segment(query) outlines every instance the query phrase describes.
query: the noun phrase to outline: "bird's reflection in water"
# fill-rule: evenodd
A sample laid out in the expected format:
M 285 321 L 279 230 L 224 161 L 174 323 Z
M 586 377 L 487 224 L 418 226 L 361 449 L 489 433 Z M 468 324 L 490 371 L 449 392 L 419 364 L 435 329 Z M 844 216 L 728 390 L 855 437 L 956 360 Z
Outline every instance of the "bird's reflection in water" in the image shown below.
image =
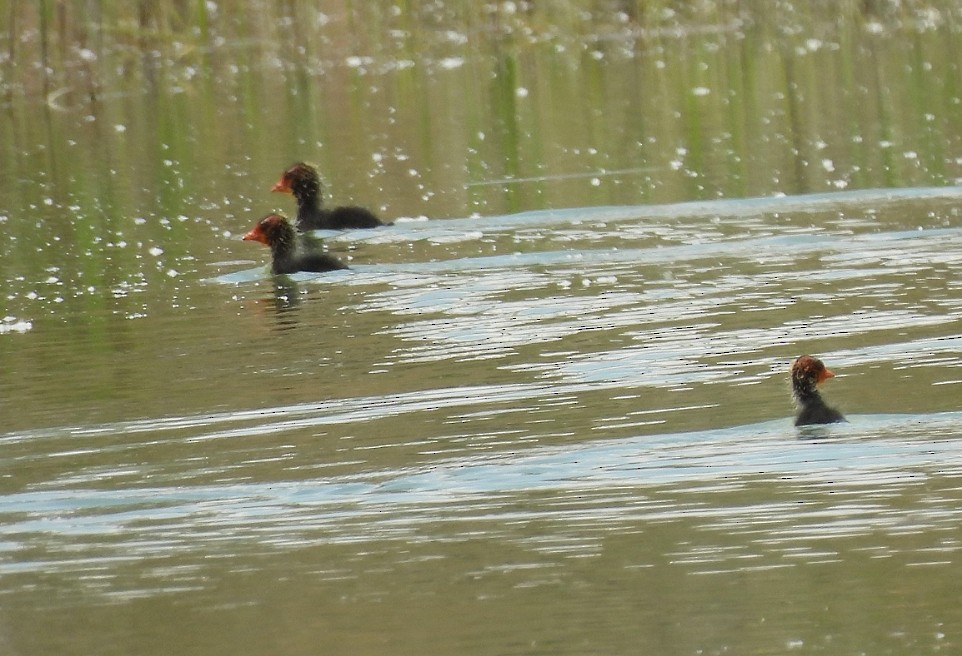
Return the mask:
M 301 294 L 300 289 L 296 282 L 287 276 L 279 275 L 273 277 L 273 304 L 275 312 L 277 330 L 288 330 L 298 325 L 297 316 L 301 303 Z
M 796 427 L 797 434 L 796 436 L 799 441 L 816 443 L 832 441 L 842 439 L 848 435 L 843 428 L 838 428 L 839 424 L 811 424 Z

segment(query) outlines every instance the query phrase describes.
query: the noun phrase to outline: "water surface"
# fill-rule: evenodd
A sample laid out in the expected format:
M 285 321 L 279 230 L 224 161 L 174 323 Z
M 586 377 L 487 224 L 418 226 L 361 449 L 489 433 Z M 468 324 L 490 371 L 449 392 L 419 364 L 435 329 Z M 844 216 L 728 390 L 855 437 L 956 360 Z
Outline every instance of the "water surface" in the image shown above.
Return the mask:
M 110 8 L 84 22 L 14 11 L 7 14 L 2 132 L 7 143 L 0 180 L 0 252 L 0 651 L 12 654 L 249 654 L 920 653 L 957 651 L 962 447 L 962 238 L 956 8 L 934 2 L 897 12 L 885 4 L 782 5 L 770 15 L 733 3 L 653 9 L 443 3 L 430 16 L 416 9 L 293 2 L 281 7 L 205 5 L 186 18 L 164 2 L 138 17 Z M 317 162 L 335 202 L 367 204 L 396 224 L 386 229 L 315 234 L 352 269 L 328 274 L 269 275 L 266 250 L 238 238 L 261 215 L 293 204 L 268 189 L 286 165 L 299 158 Z M 844 425 L 794 428 L 786 368 L 801 352 L 819 355 L 836 373 L 823 392 L 851 420 Z

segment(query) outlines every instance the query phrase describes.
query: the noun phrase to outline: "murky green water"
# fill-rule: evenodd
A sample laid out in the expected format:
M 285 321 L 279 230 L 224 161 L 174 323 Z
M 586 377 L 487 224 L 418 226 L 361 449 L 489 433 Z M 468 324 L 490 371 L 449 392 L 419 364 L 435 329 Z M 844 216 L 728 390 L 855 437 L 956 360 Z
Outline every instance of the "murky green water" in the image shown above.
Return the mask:
M 571 3 L 426 3 L 419 7 L 381 3 L 156 3 L 142 10 L 66 3 L 14 4 L 0 16 L 0 139 L 0 654 L 893 654 L 956 653 L 962 643 L 957 581 L 962 573 L 962 185 L 962 14 L 954 3 Z M 396 225 L 374 231 L 318 234 L 352 270 L 271 279 L 266 249 L 238 238 L 269 210 L 294 211 L 291 199 L 268 191 L 284 167 L 300 158 L 320 166 L 331 202 L 365 204 Z M 793 356 L 820 355 L 837 374 L 824 391 L 851 422 L 801 431 L 792 426 L 786 369 Z

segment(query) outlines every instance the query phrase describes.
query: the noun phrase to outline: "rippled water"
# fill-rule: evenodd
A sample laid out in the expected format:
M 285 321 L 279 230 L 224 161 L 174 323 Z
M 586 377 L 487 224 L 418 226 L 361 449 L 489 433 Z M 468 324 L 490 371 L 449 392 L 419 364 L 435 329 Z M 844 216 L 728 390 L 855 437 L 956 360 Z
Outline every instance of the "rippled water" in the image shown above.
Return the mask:
M 957 590 L 962 544 L 962 186 L 955 6 L 780 2 L 772 16 L 732 2 L 576 10 L 580 4 L 430 3 L 437 11 L 294 2 L 193 6 L 210 21 L 191 30 L 177 6 L 159 3 L 130 18 L 120 4 L 77 22 L 74 5 L 59 3 L 46 24 L 24 7 L 0 16 L 0 56 L 6 151 L 0 188 L 0 567 L 0 654 L 885 654 L 956 653 L 962 644 Z M 370 205 L 395 225 L 377 230 L 313 235 L 352 268 L 327 274 L 269 275 L 267 249 L 238 239 L 260 214 L 293 206 L 268 189 L 285 165 L 299 158 L 318 160 L 331 198 Z M 837 374 L 822 390 L 849 423 L 796 429 L 787 379 L 788 363 L 802 352 L 820 356 Z M 50 27 L 46 66 L 29 58 Z
M 304 652 L 316 647 L 364 652 L 609 653 L 635 649 L 689 653 L 949 649 L 958 644 L 942 605 L 954 597 L 962 494 L 962 368 L 962 232 L 955 209 L 962 190 L 929 188 L 652 206 L 584 208 L 472 219 L 406 222 L 374 232 L 321 234 L 329 248 L 352 256 L 352 270 L 272 281 L 265 268 L 226 261 L 201 284 L 206 303 L 191 310 L 228 345 L 162 344 L 157 364 L 128 373 L 144 393 L 191 411 L 10 432 L 0 438 L 5 474 L 0 543 L 8 629 L 27 653 L 53 644 L 48 635 L 25 636 L 16 628 L 64 611 L 84 618 L 83 638 L 116 640 L 149 653 L 166 650 L 143 638 L 157 613 L 200 613 L 222 650 Z M 821 355 L 837 373 L 824 392 L 849 415 L 849 424 L 795 429 L 785 374 L 790 359 L 803 351 Z M 136 344 L 171 316 L 136 320 L 128 338 Z M 204 635 L 188 629 L 181 648 L 201 649 Z M 211 396 L 229 407 L 198 412 Z M 29 343 L 35 328 L 4 336 Z M 195 363 L 191 352 L 215 348 Z M 111 629 L 118 612 L 130 622 Z

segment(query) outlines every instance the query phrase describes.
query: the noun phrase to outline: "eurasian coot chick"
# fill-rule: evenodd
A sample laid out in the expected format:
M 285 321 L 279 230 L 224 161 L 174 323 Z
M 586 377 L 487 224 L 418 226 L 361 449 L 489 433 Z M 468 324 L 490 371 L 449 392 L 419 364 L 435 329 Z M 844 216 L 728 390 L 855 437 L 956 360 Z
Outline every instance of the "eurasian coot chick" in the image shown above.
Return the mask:
M 817 385 L 835 375 L 818 359 L 804 354 L 794 361 L 791 368 L 792 393 L 799 411 L 794 425 L 825 424 L 846 421 L 843 415 L 837 410 L 826 405 L 817 389 Z
M 297 236 L 294 229 L 285 217 L 275 214 L 270 214 L 261 219 L 249 232 L 244 235 L 243 240 L 257 241 L 270 247 L 272 254 L 272 272 L 276 274 L 286 274 L 301 271 L 322 272 L 348 268 L 342 262 L 330 255 L 317 251 L 309 251 L 299 252 L 297 245 Z
M 303 162 L 298 162 L 289 167 L 273 187 L 271 191 L 290 193 L 294 195 L 298 208 L 295 225 L 298 230 L 375 228 L 385 224 L 372 213 L 366 209 L 354 206 L 342 206 L 329 210 L 322 208 L 320 179 L 315 168 Z

